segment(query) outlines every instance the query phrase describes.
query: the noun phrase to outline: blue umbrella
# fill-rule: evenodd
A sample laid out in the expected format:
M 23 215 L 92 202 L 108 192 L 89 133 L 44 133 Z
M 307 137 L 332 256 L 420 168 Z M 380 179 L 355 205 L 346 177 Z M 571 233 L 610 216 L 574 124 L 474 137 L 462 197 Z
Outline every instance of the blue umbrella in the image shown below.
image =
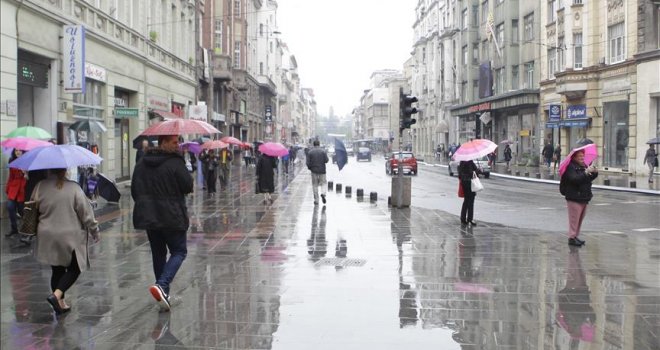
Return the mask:
M 29 171 L 33 170 L 52 169 L 65 169 L 79 166 L 94 165 L 101 164 L 102 158 L 86 149 L 76 145 L 54 145 L 56 146 L 34 148 L 9 164 L 9 168 L 15 168 Z
M 344 167 L 348 160 L 347 152 L 344 143 L 340 140 L 336 138 L 335 139 L 335 155 L 337 164 L 340 171 L 341 171 L 343 167 Z

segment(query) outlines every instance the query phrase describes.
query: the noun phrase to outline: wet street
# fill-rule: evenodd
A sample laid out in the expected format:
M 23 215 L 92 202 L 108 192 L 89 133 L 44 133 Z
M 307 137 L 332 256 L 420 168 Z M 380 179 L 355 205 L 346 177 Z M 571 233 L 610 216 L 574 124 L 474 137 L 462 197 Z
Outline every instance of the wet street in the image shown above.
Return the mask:
M 102 240 L 91 248 L 91 267 L 66 294 L 73 311 L 57 318 L 45 300 L 49 293 L 50 267 L 38 264 L 31 255 L 33 248 L 21 245 L 16 238 L 1 238 L 1 349 L 523 349 L 660 349 L 660 197 L 596 191 L 584 225 L 585 247 L 574 249 L 567 247 L 565 203 L 555 187 L 494 178 L 483 180 L 486 191 L 476 197 L 476 228 L 461 227 L 459 220 L 460 200 L 456 198 L 457 180 L 439 169 L 422 167 L 413 181 L 413 207 L 406 209 L 387 208 L 390 182 L 384 171 L 384 161 L 375 157 L 372 163 L 351 163 L 340 173 L 331 165 L 327 179 L 353 187 L 352 196 L 331 191 L 326 205 L 314 206 L 308 169 L 296 169 L 296 176 L 279 176 L 274 204 L 264 203 L 262 195 L 255 195 L 253 170 L 233 169 L 231 185 L 211 198 L 198 187 L 187 203 L 192 224 L 188 234 L 188 255 L 172 286 L 173 304 L 172 312 L 161 312 L 147 290 L 153 279 L 150 249 L 144 232 L 133 230 L 128 190 L 118 206 L 108 205 L 98 210 Z M 356 188 L 365 189 L 365 201 L 356 199 Z M 378 191 L 378 202 L 369 202 L 370 191 Z M 3 234 L 9 224 L 3 219 Z

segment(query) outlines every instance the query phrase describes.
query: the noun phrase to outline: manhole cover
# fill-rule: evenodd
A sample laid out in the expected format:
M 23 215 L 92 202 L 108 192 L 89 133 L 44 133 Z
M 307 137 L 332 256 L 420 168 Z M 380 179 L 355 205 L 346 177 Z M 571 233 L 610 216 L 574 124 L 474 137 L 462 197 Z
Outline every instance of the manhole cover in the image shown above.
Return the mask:
M 343 267 L 354 266 L 362 266 L 366 264 L 366 260 L 362 259 L 346 258 L 324 258 L 315 263 L 316 266 L 339 266 Z

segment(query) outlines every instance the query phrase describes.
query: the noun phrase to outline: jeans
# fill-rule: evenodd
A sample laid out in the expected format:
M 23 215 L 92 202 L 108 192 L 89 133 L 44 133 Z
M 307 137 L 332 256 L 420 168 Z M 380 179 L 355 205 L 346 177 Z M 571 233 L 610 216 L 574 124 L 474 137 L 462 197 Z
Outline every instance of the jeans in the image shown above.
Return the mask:
M 315 203 L 318 203 L 319 198 L 318 187 L 321 186 L 321 190 L 323 195 L 325 195 L 327 191 L 326 184 L 326 174 L 318 174 L 312 173 L 312 181 L 314 200 Z
M 81 271 L 78 264 L 75 252 L 75 250 L 72 254 L 72 260 L 69 266 L 66 267 L 62 266 L 52 266 L 51 287 L 53 292 L 58 288 L 62 293 L 62 299 L 64 299 L 64 295 L 66 291 L 70 288 L 80 275 Z
M 461 180 L 464 192 L 464 199 L 461 210 L 461 214 L 460 218 L 461 222 L 469 222 L 473 220 L 474 205 L 476 193 L 471 191 L 471 181 L 469 180 L 465 181 Z
M 187 253 L 187 236 L 185 231 L 147 230 L 147 233 L 152 252 L 153 268 L 157 284 L 169 295 L 170 285 L 176 274 L 186 257 Z M 168 249 L 170 253 L 169 259 L 167 259 Z
M 23 209 L 23 202 L 18 202 L 14 200 L 7 200 L 7 210 L 9 215 L 11 230 L 11 232 L 17 232 L 17 213 Z
M 215 193 L 216 191 L 216 182 L 217 178 L 216 173 L 217 172 L 209 170 L 206 175 L 207 185 L 206 183 L 207 191 L 210 193 Z

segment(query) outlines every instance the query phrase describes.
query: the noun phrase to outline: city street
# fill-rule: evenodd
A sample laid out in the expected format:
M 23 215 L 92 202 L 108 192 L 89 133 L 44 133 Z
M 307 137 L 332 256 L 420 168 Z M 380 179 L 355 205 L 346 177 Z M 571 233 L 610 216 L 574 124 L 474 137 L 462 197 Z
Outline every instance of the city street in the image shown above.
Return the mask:
M 448 177 L 445 169 L 420 166 L 419 175 L 413 179 L 413 207 L 393 210 L 386 206 L 389 184 L 382 156 L 371 163 L 351 160 L 340 174 L 335 165 L 329 165 L 328 179 L 353 187 L 353 196 L 329 192 L 327 205 L 313 206 L 309 172 L 298 165 L 295 178 L 280 175 L 274 203 L 266 206 L 261 195 L 254 195 L 253 170 L 233 168 L 231 186 L 212 198 L 197 189 L 188 204 L 191 223 L 188 239 L 188 256 L 171 288 L 175 299 L 172 312 L 161 312 L 146 289 L 153 281 L 150 250 L 144 232 L 134 231 L 131 221 L 131 203 L 126 190 L 119 206 L 106 205 L 99 209 L 98 218 L 102 223 L 102 241 L 91 248 L 91 267 L 66 294 L 73 311 L 56 318 L 46 300 L 50 267 L 36 263 L 30 249 L 18 243 L 18 239 L 1 237 L 1 349 L 357 349 L 576 349 L 575 344 L 587 349 L 659 349 L 660 293 L 658 197 L 598 191 L 585 222 L 586 247 L 571 249 L 566 245 L 564 204 L 555 187 L 494 178 L 483 180 L 486 190 L 476 198 L 477 228 L 462 228 L 456 215 L 461 203 L 455 196 L 456 179 Z M 356 188 L 364 188 L 367 198 L 360 202 L 355 196 Z M 380 200 L 370 204 L 367 193 L 377 191 Z

